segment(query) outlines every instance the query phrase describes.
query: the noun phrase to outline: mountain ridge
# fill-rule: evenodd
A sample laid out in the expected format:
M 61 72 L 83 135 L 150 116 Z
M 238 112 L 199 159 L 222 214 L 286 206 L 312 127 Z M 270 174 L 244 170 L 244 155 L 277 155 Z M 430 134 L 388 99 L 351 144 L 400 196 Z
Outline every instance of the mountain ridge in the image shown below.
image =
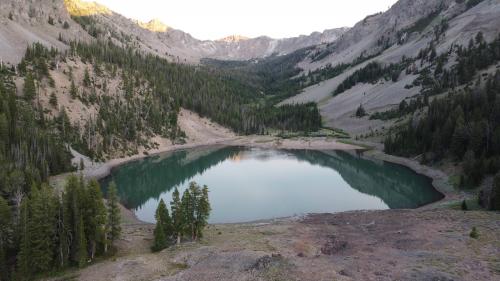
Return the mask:
M 327 126 L 340 128 L 352 134 L 363 135 L 368 132 L 382 131 L 390 127 L 394 121 L 390 120 L 385 121 L 366 118 L 359 118 L 354 115 L 361 103 L 368 114 L 387 110 L 395 107 L 404 100 L 411 100 L 420 94 L 421 86 L 411 86 L 421 70 L 429 66 L 428 63 L 412 66 L 413 71 L 403 72 L 396 82 L 390 81 L 377 81 L 373 83 L 362 83 L 336 96 L 332 94 L 348 77 L 374 61 L 384 65 L 397 64 L 404 58 L 416 58 L 422 50 L 435 49 L 436 56 L 450 52 L 453 46 L 467 46 L 470 39 L 474 39 L 480 30 L 487 42 L 494 40 L 500 31 L 500 2 L 493 0 L 479 1 L 476 5 L 468 4 L 470 2 L 449 0 L 444 1 L 424 0 L 414 1 L 400 0 L 385 13 L 373 15 L 358 23 L 332 44 L 313 47 L 306 58 L 296 65 L 305 73 L 318 71 L 329 66 L 333 67 L 354 62 L 361 57 L 365 59 L 330 78 L 303 89 L 301 93 L 283 102 L 288 103 L 318 102 L 323 117 Z M 445 67 L 452 67 L 457 58 L 452 56 Z M 436 40 L 436 33 L 441 37 Z
M 256 58 L 261 58 L 275 54 L 283 55 L 305 47 L 332 42 L 341 36 L 348 28 L 329 29 L 322 32 L 314 32 L 309 35 L 279 39 L 262 36 L 245 40 L 241 37 L 228 37 L 225 41 L 200 40 L 195 38 L 188 33 L 168 26 L 158 20 L 152 20 L 145 23 L 125 17 L 98 3 L 79 0 L 58 0 L 52 1 L 42 0 L 32 4 L 27 8 L 14 0 L 7 0 L 0 3 L 2 10 L 0 19 L 4 24 L 0 29 L 0 37 L 5 42 L 17 42 L 11 46 L 5 46 L 0 54 L 3 60 L 14 63 L 19 62 L 27 45 L 37 42 L 41 42 L 48 47 L 55 47 L 62 50 L 68 49 L 68 42 L 76 39 L 86 41 L 93 40 L 92 36 L 96 38 L 111 40 L 121 46 L 134 48 L 163 57 L 175 62 L 197 64 L 203 58 L 246 60 Z M 56 19 L 56 24 L 49 24 L 49 17 Z

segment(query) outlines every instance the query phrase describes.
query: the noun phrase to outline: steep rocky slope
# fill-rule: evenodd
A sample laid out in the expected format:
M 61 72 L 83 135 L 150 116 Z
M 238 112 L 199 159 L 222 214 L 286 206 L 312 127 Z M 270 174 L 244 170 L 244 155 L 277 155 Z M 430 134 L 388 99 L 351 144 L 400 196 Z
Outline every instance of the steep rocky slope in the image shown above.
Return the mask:
M 81 40 L 83 41 L 90 40 L 91 36 L 76 23 L 72 20 L 67 12 L 63 1 L 41 0 L 31 1 L 2 0 L 0 3 L 0 59 L 8 62 L 17 63 L 20 61 L 26 50 L 27 45 L 37 42 L 41 43 L 48 47 L 52 46 L 62 50 L 68 49 L 67 44 L 61 41 Z
M 349 68 L 337 76 L 304 89 L 301 94 L 289 99 L 284 103 L 299 103 L 313 101 L 319 102 L 326 125 L 344 129 L 355 135 L 379 130 L 389 127 L 392 121 L 369 120 L 368 117 L 358 119 L 353 115 L 361 103 L 369 114 L 391 108 L 399 104 L 402 100 L 414 97 L 420 93 L 420 87 L 407 87 L 419 76 L 414 74 L 429 66 L 427 63 L 417 63 L 413 72 L 406 74 L 404 70 L 397 81 L 386 81 L 382 79 L 376 83 L 360 83 L 348 90 L 334 97 L 332 93 L 342 82 L 356 71 L 375 61 L 385 64 L 400 62 L 404 58 L 416 58 L 420 51 L 432 45 L 438 55 L 449 52 L 452 46 L 462 45 L 467 46 L 470 39 L 481 31 L 486 42 L 493 40 L 500 33 L 500 2 L 496 0 L 473 1 L 481 3 L 474 6 L 468 1 L 444 0 L 446 1 L 426 0 L 412 1 L 401 0 L 386 12 L 370 16 L 357 24 L 333 43 L 316 47 L 310 52 L 308 57 L 297 65 L 306 73 L 310 70 L 321 69 L 328 65 L 334 66 L 344 63 L 350 63 L 361 56 L 368 59 Z M 442 26 L 445 21 L 447 29 L 436 39 L 436 30 Z M 445 67 L 451 68 L 455 62 L 455 58 L 451 58 Z M 494 65 L 490 71 L 495 70 Z
M 79 0 L 31 1 L 28 4 L 13 0 L 5 0 L 0 3 L 0 19 L 2 23 L 0 30 L 0 57 L 7 61 L 19 62 L 26 45 L 35 42 L 41 42 L 47 46 L 53 46 L 60 49 L 68 48 L 65 43 L 76 39 L 81 40 L 88 40 L 92 38 L 88 33 L 95 37 L 113 40 L 115 44 L 137 48 L 143 51 L 153 53 L 177 62 L 198 63 L 201 58 L 233 59 L 244 60 L 255 58 L 260 58 L 274 54 L 280 55 L 290 53 L 298 49 L 334 41 L 345 32 L 347 28 L 332 29 L 292 38 L 280 39 L 275 39 L 264 36 L 242 40 L 227 40 L 205 41 L 196 39 L 186 32 L 172 28 L 157 20 L 153 20 L 144 23 L 124 17 L 96 3 Z M 84 19 L 79 21 L 85 28 L 87 32 L 71 19 L 72 17 Z

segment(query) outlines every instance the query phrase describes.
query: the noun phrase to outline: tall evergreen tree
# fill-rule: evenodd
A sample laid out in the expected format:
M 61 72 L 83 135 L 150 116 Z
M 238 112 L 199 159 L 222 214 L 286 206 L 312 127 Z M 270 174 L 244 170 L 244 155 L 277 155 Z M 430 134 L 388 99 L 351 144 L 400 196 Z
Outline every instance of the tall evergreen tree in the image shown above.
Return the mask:
M 168 211 L 168 209 L 163 199 L 161 199 L 158 206 L 155 214 L 155 218 L 157 222 L 160 221 L 166 237 L 168 238 L 172 236 L 173 232 L 172 221 Z
M 183 192 L 183 194 L 181 200 L 181 205 L 183 217 L 182 220 L 182 227 L 181 227 L 183 235 L 192 236 L 194 229 L 194 214 L 195 216 L 193 203 L 191 195 L 189 188 Z
M 69 247 L 69 260 L 74 263 L 78 264 L 81 255 L 80 250 L 83 247 L 79 244 L 83 241 L 79 236 L 77 240 L 77 236 L 80 232 L 81 209 L 80 205 L 82 198 L 81 184 L 79 180 L 75 175 L 72 175 L 67 178 L 63 200 L 64 209 L 65 227 L 69 236 L 71 237 Z
M 201 238 L 203 235 L 203 231 L 204 227 L 208 224 L 208 220 L 211 210 L 211 209 L 208 192 L 209 193 L 208 187 L 205 184 L 202 189 L 202 192 L 200 197 L 199 198 L 197 215 L 196 232 L 196 238 Z
M 56 226 L 57 246 L 55 250 L 56 260 L 57 258 L 57 264 L 59 268 L 63 268 L 68 265 L 70 248 L 69 250 L 69 234 L 68 236 L 69 231 L 68 220 L 66 216 L 64 205 L 62 201 L 63 201 L 65 197 L 63 192 L 62 200 L 56 200 L 55 206 L 56 212 L 56 219 L 55 217 Z
M 111 246 L 113 246 L 114 241 L 116 241 L 120 236 L 121 229 L 120 222 L 120 215 L 119 202 L 116 185 L 114 182 L 111 182 L 108 188 L 108 226 L 109 234 L 108 238 Z
M 156 220 L 156 225 L 154 231 L 154 243 L 151 249 L 155 252 L 160 251 L 164 249 L 168 246 L 168 238 L 169 236 L 166 231 L 166 227 L 171 227 L 166 225 L 170 218 L 169 219 L 167 208 L 162 198 L 157 208 L 155 216 Z
M 12 236 L 13 232 L 12 225 L 12 216 L 11 212 L 10 207 L 5 199 L 0 195 L 0 280 L 9 280 L 9 270 L 7 264 L 7 252 L 11 245 L 12 241 Z
M 184 218 L 181 199 L 180 198 L 180 194 L 177 188 L 178 187 L 176 187 L 172 194 L 172 200 L 170 203 L 172 214 L 172 222 L 173 230 L 175 234 L 177 242 L 177 244 L 180 244 L 182 236 L 184 220 Z
M 85 208 L 86 210 L 84 218 L 85 218 L 86 233 L 87 239 L 89 245 L 89 249 L 90 259 L 94 259 L 98 245 L 103 245 L 104 241 L 104 235 L 106 220 L 106 208 L 104 204 L 102 194 L 99 183 L 95 180 L 91 180 L 88 184 L 87 191 L 86 206 Z
M 36 94 L 36 88 L 34 78 L 30 71 L 29 73 L 28 71 L 24 80 L 24 87 L 23 94 L 25 99 L 29 101 L 33 100 Z
M 75 84 L 73 78 L 71 81 L 70 92 L 70 94 L 71 98 L 76 99 L 78 95 L 78 90 Z
M 491 203 L 490 205 L 492 210 L 500 210 L 500 173 L 495 176 L 492 190 L 491 199 Z
M 31 241 L 29 227 L 29 211 L 30 207 L 29 198 L 25 197 L 22 201 L 20 207 L 20 218 L 19 227 L 20 243 L 19 250 L 18 254 L 16 258 L 17 262 L 16 263 L 16 280 L 27 280 L 31 279 L 32 272 L 31 267 Z
M 55 247 L 54 241 L 55 231 L 55 214 L 53 193 L 47 184 L 43 184 L 39 190 L 35 185 L 31 190 L 30 207 L 30 216 L 28 221 L 28 225 L 30 241 L 31 270 L 35 272 L 43 272 L 49 270 L 53 264 L 53 250 Z
M 86 87 L 89 87 L 91 83 L 89 72 L 87 68 L 85 68 L 83 81 L 83 85 Z
M 81 267 L 85 266 L 87 259 L 87 241 L 85 235 L 85 229 L 84 225 L 83 218 L 82 216 L 79 216 L 79 220 L 77 224 L 75 235 L 75 240 L 77 240 L 77 244 L 76 255 L 75 259 L 79 267 Z

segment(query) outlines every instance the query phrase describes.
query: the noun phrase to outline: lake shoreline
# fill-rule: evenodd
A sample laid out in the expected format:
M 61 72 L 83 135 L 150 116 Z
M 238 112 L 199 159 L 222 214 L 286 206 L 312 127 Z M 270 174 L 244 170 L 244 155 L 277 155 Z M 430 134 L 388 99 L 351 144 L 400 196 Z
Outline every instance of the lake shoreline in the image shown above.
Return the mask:
M 354 142 L 346 143 L 333 139 L 321 137 L 288 139 L 266 136 L 240 136 L 228 138 L 211 140 L 203 142 L 198 142 L 179 145 L 167 145 L 154 150 L 150 150 L 145 154 L 137 154 L 125 157 L 111 159 L 105 162 L 95 163 L 86 166 L 84 170 L 78 171 L 87 179 L 95 179 L 100 180 L 110 175 L 113 169 L 134 161 L 138 161 L 166 153 L 189 149 L 208 147 L 218 147 L 233 146 L 252 147 L 268 149 L 295 149 L 318 150 L 340 150 L 347 151 L 364 150 L 363 156 L 369 159 L 389 162 L 406 167 L 418 174 L 427 177 L 431 179 L 433 188 L 438 192 L 444 196 L 440 199 L 414 209 L 426 209 L 436 207 L 448 201 L 456 199 L 457 194 L 448 182 L 448 175 L 441 171 L 432 167 L 424 166 L 412 159 L 394 156 L 386 154 L 377 148 L 367 148 L 367 144 Z M 128 212 L 122 212 L 127 221 L 136 224 L 151 224 L 137 218 L 134 212 L 124 207 Z M 63 181 L 68 174 L 62 174 L 51 177 L 51 181 Z M 77 154 L 73 162 L 78 164 L 79 158 L 83 155 Z M 275 221 L 277 218 L 258 221 L 265 223 Z M 244 224 L 252 224 L 256 222 L 240 222 Z
M 85 178 L 90 179 L 90 178 L 99 180 L 108 176 L 113 169 L 130 162 L 136 161 L 166 153 L 187 149 L 217 146 L 237 146 L 280 149 L 298 149 L 321 150 L 357 150 L 364 149 L 363 147 L 339 142 L 338 140 L 325 138 L 302 138 L 297 140 L 293 139 L 281 139 L 276 137 L 260 136 L 242 136 L 238 137 L 228 138 L 222 139 L 210 140 L 203 142 L 199 142 L 176 145 L 168 145 L 155 149 L 150 150 L 145 153 L 124 157 L 111 159 L 105 162 L 95 163 L 89 167 L 86 165 L 84 169 L 79 171 Z M 81 155 L 77 155 L 72 163 L 79 163 Z M 60 174 L 53 177 L 61 176 Z

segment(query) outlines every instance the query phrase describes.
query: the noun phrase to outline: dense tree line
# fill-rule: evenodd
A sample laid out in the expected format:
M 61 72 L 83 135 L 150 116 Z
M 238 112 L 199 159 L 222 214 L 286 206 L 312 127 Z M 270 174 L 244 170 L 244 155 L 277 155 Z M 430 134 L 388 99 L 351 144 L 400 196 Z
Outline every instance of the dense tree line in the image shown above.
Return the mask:
M 328 64 L 324 67 L 308 72 L 307 75 L 304 75 L 296 79 L 300 84 L 302 88 L 303 88 L 319 83 L 319 82 L 333 78 L 341 74 L 346 70 L 351 67 L 353 67 L 377 56 L 381 54 L 381 52 L 378 52 L 371 55 L 366 55 L 364 51 L 361 55 L 349 63 L 341 63 L 337 65 L 333 66 L 330 64 Z
M 309 86 L 314 85 L 322 81 L 333 78 L 341 74 L 349 68 L 355 66 L 379 55 L 381 51 L 372 55 L 368 55 L 364 52 L 350 63 L 341 63 L 334 66 L 328 64 L 324 67 L 301 74 L 302 69 L 298 68 L 297 64 L 304 59 L 310 50 L 310 48 L 305 48 L 284 56 L 272 56 L 258 60 L 240 61 L 224 61 L 212 59 L 207 59 L 201 60 L 205 65 L 216 68 L 226 75 L 234 78 L 249 84 L 265 94 L 267 103 L 274 104 L 281 101 L 286 98 L 296 95 L 303 89 Z
M 417 86 L 422 86 L 421 92 L 429 96 L 436 95 L 464 84 L 472 82 L 478 71 L 485 69 L 496 62 L 500 60 L 500 35 L 488 43 L 484 39 L 483 35 L 480 31 L 473 40 L 472 38 L 467 47 L 461 46 L 454 46 L 447 52 L 437 55 L 434 47 L 432 44 L 427 48 L 422 49 L 417 57 L 421 64 L 428 61 L 429 65 L 420 71 L 419 76 L 413 84 Z M 452 67 L 448 69 L 444 67 L 452 54 L 456 55 L 456 62 Z
M 417 72 L 419 75 L 412 84 L 405 87 L 409 88 L 416 86 L 421 86 L 421 95 L 416 98 L 410 100 L 409 103 L 402 101 L 399 107 L 383 112 L 374 113 L 371 117 L 373 119 L 381 119 L 386 120 L 400 117 L 410 114 L 427 106 L 429 97 L 434 96 L 452 90 L 456 89 L 465 84 L 470 86 L 472 82 L 480 83 L 481 77 L 477 77 L 477 72 L 485 69 L 494 64 L 500 60 L 500 35 L 489 43 L 485 42 L 483 35 L 480 31 L 474 38 L 470 40 L 468 47 L 458 46 L 452 46 L 449 51 L 438 55 L 436 52 L 433 40 L 427 47 L 420 50 L 417 57 L 412 59 L 407 59 L 409 66 L 406 71 L 408 74 L 412 73 L 415 63 L 419 61 L 421 65 L 428 64 Z M 443 67 L 449 60 L 452 54 L 456 55 L 456 63 L 449 68 Z M 475 77 L 480 80 L 474 81 Z
M 433 162 L 448 158 L 463 163 L 463 174 L 461 184 L 467 186 L 474 186 L 480 183 L 485 175 L 497 173 L 500 169 L 500 70 L 494 75 L 488 76 L 485 82 L 477 85 L 473 88 L 467 88 L 457 91 L 451 91 L 446 97 L 432 100 L 426 114 L 418 120 L 412 120 L 405 126 L 393 134 L 389 135 L 385 141 L 385 151 L 392 154 L 407 156 L 422 155 L 424 162 Z
M 108 193 L 108 205 L 104 203 L 99 184 L 94 180 L 86 183 L 81 177 L 69 176 L 63 192 L 59 193 L 44 183 L 32 186 L 30 194 L 22 198 L 19 208 L 12 208 L 4 198 L 0 197 L 0 264 L 2 280 L 31 280 L 37 275 L 50 271 L 63 269 L 69 266 L 84 266 L 95 258 L 109 253 L 120 234 L 120 221 L 116 188 L 111 184 Z
M 401 101 L 398 107 L 393 109 L 388 110 L 383 112 L 376 112 L 371 115 L 370 119 L 388 120 L 402 117 L 414 112 L 425 107 L 429 105 L 429 100 L 427 95 L 423 97 L 419 96 L 418 98 L 410 99 L 408 103 L 406 100 Z
M 385 66 L 380 63 L 375 61 L 368 64 L 364 67 L 356 71 L 348 77 L 334 90 L 333 95 L 337 95 L 353 87 L 358 83 L 376 83 L 383 77 L 386 81 L 391 80 L 396 83 L 402 70 L 406 68 L 408 62 L 403 58 L 402 63 L 390 64 L 387 66 Z
M 260 59 L 254 59 L 246 61 L 225 61 L 213 59 L 203 59 L 202 63 L 210 68 L 214 69 L 226 76 L 235 79 L 251 86 L 264 95 L 266 104 L 272 105 L 288 97 L 296 95 L 304 87 L 303 82 L 306 80 L 302 77 L 296 77 L 303 71 L 296 65 L 306 57 L 307 53 L 307 48 L 301 49 L 286 55 L 274 55 Z
M 43 110 L 39 104 L 35 105 L 15 95 L 16 90 L 12 78 L 14 73 L 3 67 L 0 70 L 0 167 L 0 196 L 19 203 L 19 197 L 29 192 L 33 184 L 38 185 L 47 180 L 49 175 L 65 172 L 72 169 L 70 162 L 71 156 L 65 145 L 62 137 L 57 132 L 56 124 L 44 118 Z
M 165 202 L 161 198 L 155 214 L 156 224 L 154 232 L 154 245 L 151 247 L 153 251 L 160 251 L 175 241 L 178 245 L 184 237 L 192 240 L 196 240 L 202 237 L 204 228 L 207 224 L 208 219 L 211 209 L 208 196 L 208 186 L 200 187 L 196 182 L 191 182 L 188 189 L 186 189 L 181 198 L 177 187 L 173 192 L 170 204 L 171 210 L 171 217 Z
M 48 69 L 55 69 L 60 62 L 76 58 L 92 64 L 93 72 L 85 68 L 82 82 L 83 88 L 77 87 L 71 70 L 66 74 L 70 76 L 71 85 L 69 91 L 71 97 L 87 105 L 97 105 L 99 109 L 98 114 L 90 117 L 82 123 L 71 124 L 64 108 L 60 109 L 57 117 L 43 122 L 51 125 L 75 149 L 95 159 L 101 159 L 103 155 L 111 151 L 137 152 L 139 146 L 154 147 L 149 138 L 155 134 L 171 139 L 176 142 L 182 141 L 184 134 L 177 125 L 177 115 L 181 106 L 208 117 L 243 134 L 265 133 L 274 130 L 313 132 L 322 126 L 319 111 L 314 109 L 314 104 L 277 107 L 257 93 L 256 89 L 236 79 L 229 78 L 214 71 L 193 66 L 174 64 L 153 55 L 146 55 L 134 50 L 118 47 L 111 43 L 98 42 L 87 44 L 73 42 L 69 53 L 60 53 L 54 49 L 49 49 L 38 43 L 28 47 L 24 58 L 18 66 L 19 74 L 25 79 L 23 96 L 29 106 L 35 104 L 39 85 L 44 81 L 48 81 L 49 87 L 54 85 Z M 121 74 L 123 96 L 107 95 L 108 88 L 106 81 L 115 77 Z M 57 98 L 53 93 L 49 101 L 53 107 L 57 107 Z M 277 81 L 261 73 L 267 72 L 259 69 L 260 76 Z M 40 114 L 44 110 L 39 106 Z M 104 94 L 97 94 L 98 90 Z
M 290 126 L 293 120 L 284 120 L 268 117 L 261 112 L 271 112 L 275 115 L 287 116 L 286 112 L 291 111 L 289 107 L 276 107 L 265 102 L 253 88 L 239 81 L 203 69 L 199 67 L 170 63 L 164 59 L 149 54 L 145 55 L 131 49 L 124 49 L 109 43 L 100 42 L 91 44 L 73 43 L 71 53 L 77 54 L 86 61 L 91 61 L 95 64 L 108 64 L 115 65 L 134 76 L 147 81 L 152 88 L 152 94 L 159 103 L 175 109 L 180 106 L 190 109 L 219 123 L 229 127 L 237 132 L 247 134 L 260 133 L 263 129 L 282 128 L 286 130 L 297 131 L 312 131 L 313 127 L 306 127 Z M 311 124 L 315 127 L 321 126 L 318 116 L 313 116 L 309 121 L 301 124 Z M 311 105 L 292 105 L 300 113 L 311 107 Z M 246 120 L 255 120 L 250 123 Z M 310 115 L 301 117 L 308 118 Z

